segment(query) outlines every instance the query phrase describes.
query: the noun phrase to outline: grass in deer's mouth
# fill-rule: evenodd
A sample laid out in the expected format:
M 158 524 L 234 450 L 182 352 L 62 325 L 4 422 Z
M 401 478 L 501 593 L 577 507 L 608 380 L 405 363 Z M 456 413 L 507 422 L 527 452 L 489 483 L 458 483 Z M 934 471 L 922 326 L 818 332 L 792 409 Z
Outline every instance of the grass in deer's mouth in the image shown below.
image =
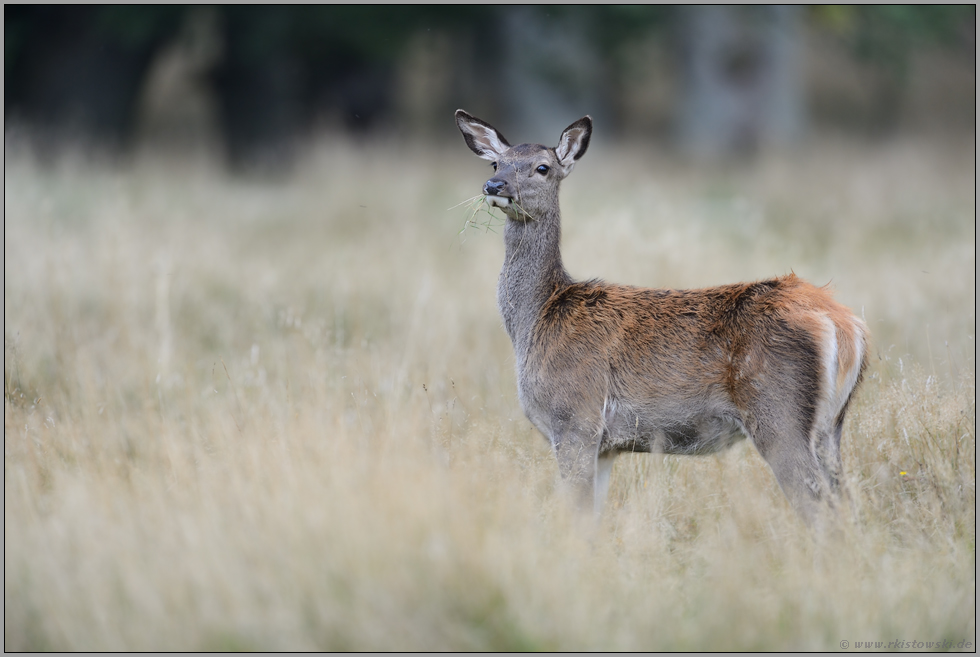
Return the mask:
M 498 216 L 493 212 L 496 208 L 487 202 L 487 195 L 481 194 L 466 200 L 448 209 L 454 209 L 464 205 L 467 215 L 462 228 L 458 231 L 457 235 L 462 237 L 469 228 L 473 228 L 487 232 L 498 232 L 494 230 L 505 224 L 506 219 Z

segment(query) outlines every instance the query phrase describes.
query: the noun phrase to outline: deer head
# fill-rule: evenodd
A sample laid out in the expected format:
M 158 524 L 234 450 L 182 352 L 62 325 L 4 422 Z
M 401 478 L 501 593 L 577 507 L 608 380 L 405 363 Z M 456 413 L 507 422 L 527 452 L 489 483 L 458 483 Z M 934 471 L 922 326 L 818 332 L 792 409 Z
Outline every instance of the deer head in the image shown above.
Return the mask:
M 483 190 L 489 204 L 502 209 L 509 218 L 520 221 L 539 220 L 555 211 L 558 206 L 558 192 L 560 183 L 572 170 L 576 162 L 587 151 L 592 131 L 592 119 L 586 116 L 574 122 L 563 131 L 556 147 L 551 148 L 538 144 L 521 144 L 512 147 L 500 132 L 487 123 L 461 110 L 455 114 L 457 124 L 469 148 L 480 157 L 491 162 L 496 174 L 485 183 Z

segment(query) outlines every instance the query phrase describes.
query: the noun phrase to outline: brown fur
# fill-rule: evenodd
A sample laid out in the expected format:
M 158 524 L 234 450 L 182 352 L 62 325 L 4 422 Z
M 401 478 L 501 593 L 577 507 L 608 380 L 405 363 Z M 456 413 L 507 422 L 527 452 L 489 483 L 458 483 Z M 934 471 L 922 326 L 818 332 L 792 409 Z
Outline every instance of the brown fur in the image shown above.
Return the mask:
M 485 192 L 502 206 L 508 218 L 504 236 L 507 250 L 498 288 L 498 305 L 515 348 L 520 402 L 528 416 L 554 446 L 562 476 L 582 497 L 601 508 L 613 456 L 624 451 L 699 454 L 712 453 L 748 436 L 772 468 L 787 496 L 805 519 L 814 521 L 821 500 L 832 500 L 841 472 L 839 441 L 846 407 L 867 363 L 866 326 L 824 288 L 817 288 L 792 274 L 769 280 L 693 290 L 644 289 L 596 281 L 574 282 L 564 269 L 560 255 L 559 184 L 585 152 L 591 135 L 591 119 L 586 116 L 567 128 L 555 149 L 525 144 L 512 147 L 491 126 L 459 110 L 456 121 L 472 151 L 495 164 L 496 175 L 485 184 Z

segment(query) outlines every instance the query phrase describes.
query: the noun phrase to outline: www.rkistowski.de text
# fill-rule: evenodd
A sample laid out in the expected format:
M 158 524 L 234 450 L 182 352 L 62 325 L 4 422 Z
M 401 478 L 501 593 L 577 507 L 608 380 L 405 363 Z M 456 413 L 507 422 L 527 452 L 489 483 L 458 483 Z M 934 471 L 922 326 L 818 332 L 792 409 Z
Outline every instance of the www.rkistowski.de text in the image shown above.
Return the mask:
M 856 641 L 842 640 L 839 645 L 841 649 L 877 649 L 900 650 L 972 650 L 976 648 L 973 642 L 968 640 L 954 641 L 946 639 L 937 641 L 899 640 L 889 641 Z

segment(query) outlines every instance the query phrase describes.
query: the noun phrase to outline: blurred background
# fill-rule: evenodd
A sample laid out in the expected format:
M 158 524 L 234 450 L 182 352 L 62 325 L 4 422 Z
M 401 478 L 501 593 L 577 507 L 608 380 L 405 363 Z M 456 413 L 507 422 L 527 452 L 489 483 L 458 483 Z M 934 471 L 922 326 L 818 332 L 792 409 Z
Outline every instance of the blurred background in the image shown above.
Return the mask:
M 4 5 L 4 649 L 11 651 L 255 650 L 466 651 L 835 650 L 851 639 L 976 641 L 976 98 L 975 7 L 241 7 Z M 796 517 L 750 440 L 709 458 L 622 455 L 612 472 L 609 509 L 593 539 L 579 533 L 559 488 L 556 458 L 519 408 L 512 346 L 495 307 L 503 218 L 480 211 L 480 191 L 492 168 L 465 148 L 452 116 L 460 107 L 494 124 L 513 142 L 555 143 L 564 127 L 588 112 L 596 119 L 593 144 L 562 189 L 562 255 L 571 275 L 653 287 L 692 288 L 790 273 L 826 285 L 872 329 L 871 363 L 848 415 L 842 445 L 853 524 L 821 547 Z
M 794 143 L 824 129 L 880 139 L 902 132 L 972 134 L 975 122 L 975 6 L 657 7 L 623 6 L 524 7 L 66 6 L 5 5 L 5 132 L 7 140 L 26 139 L 44 155 L 70 143 L 122 154 L 146 150 L 206 154 L 236 167 L 283 166 L 295 160 L 298 146 L 319 133 L 340 131 L 361 137 L 402 135 L 431 140 L 457 139 L 451 114 L 458 106 L 489 120 L 518 142 L 555 134 L 577 116 L 592 113 L 605 137 L 648 141 L 696 158 L 716 159 Z

